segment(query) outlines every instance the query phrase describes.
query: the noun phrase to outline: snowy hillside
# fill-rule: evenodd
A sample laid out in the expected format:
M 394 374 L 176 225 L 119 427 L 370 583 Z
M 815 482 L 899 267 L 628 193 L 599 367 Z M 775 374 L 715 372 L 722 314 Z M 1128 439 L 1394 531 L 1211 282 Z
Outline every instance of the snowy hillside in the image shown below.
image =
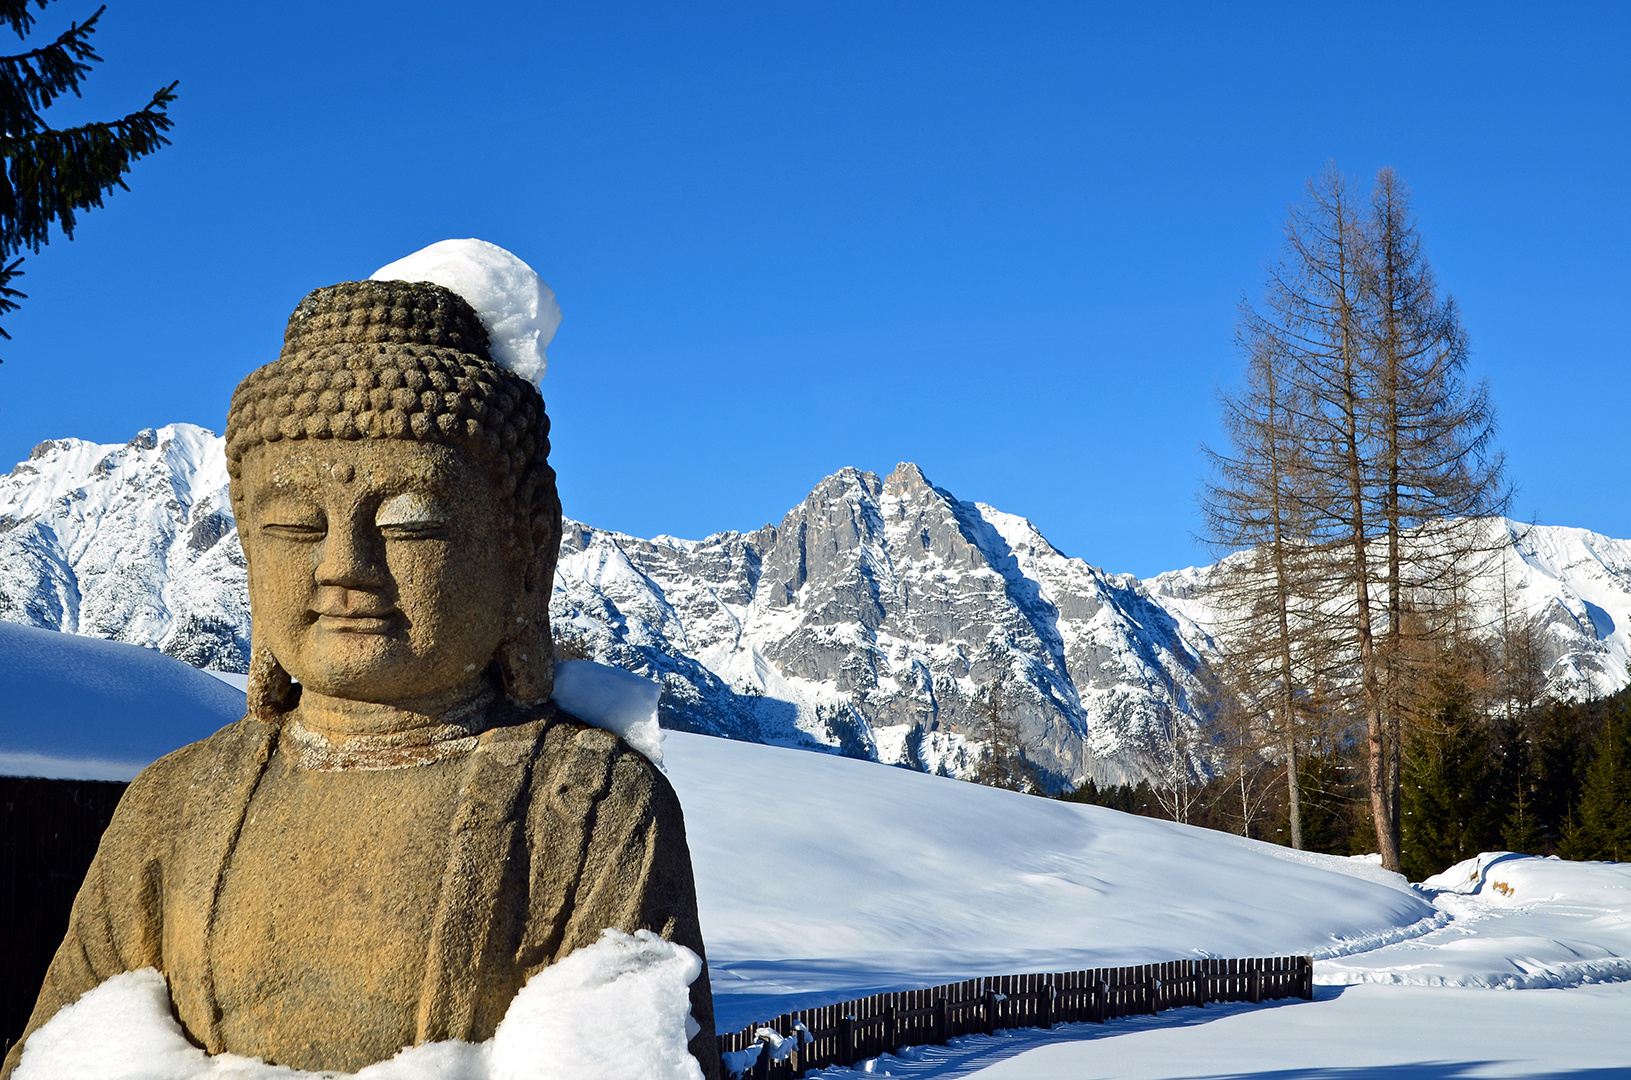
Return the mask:
M 863 1072 L 900 1076 L 1179 1077 L 1238 1075 L 1423 1077 L 1617 1075 L 1631 1051 L 1631 864 L 1570 863 L 1503 854 L 1481 855 L 1416 887 L 1366 861 L 1296 852 L 1207 830 L 998 790 L 841 757 L 670 732 L 663 754 L 685 812 L 721 1029 L 807 1005 L 967 976 L 1196 957 L 1303 953 L 1315 956 L 1316 1001 L 1271 1007 L 1213 1006 L 1095 1025 L 972 1037 L 863 1064 Z M 23 698 L 5 686 L 8 726 L 34 733 L 34 751 L 67 767 L 63 775 L 99 776 L 107 728 L 64 715 L 62 703 L 105 693 L 100 651 L 147 662 L 124 671 L 126 689 L 152 700 L 200 692 L 232 715 L 242 708 L 241 693 L 146 650 L 17 627 L 0 627 L 0 674 L 27 669 L 34 692 Z M 143 727 L 141 763 L 193 734 Z M 479 1073 L 429 1068 L 387 1074 L 424 1080 Z
M 551 616 L 563 647 L 662 681 L 662 719 L 668 727 L 781 745 L 818 747 L 931 772 L 963 773 L 979 748 L 994 686 L 1003 720 L 1017 725 L 1028 754 L 1056 783 L 1134 778 L 1160 767 L 1168 729 L 1195 721 L 1191 697 L 1211 653 L 1216 614 L 1205 601 L 1210 567 L 1175 571 L 1142 582 L 1060 554 L 1026 519 L 950 495 L 908 463 L 884 478 L 847 468 L 825 479 L 777 524 L 695 540 L 641 539 L 567 521 Z M 228 504 L 220 439 L 197 427 L 173 424 L 112 447 L 68 439 L 45 443 L 0 482 L 0 619 L 155 647 L 201 667 L 242 672 L 247 662 L 249 625 L 242 558 Z M 1606 692 L 1624 685 L 1631 651 L 1631 544 L 1581 530 L 1493 521 L 1490 528 L 1514 531 L 1517 541 L 1482 583 L 1485 622 L 1496 622 L 1502 576 L 1509 613 L 1537 615 L 1551 687 L 1559 693 Z
M 244 715 L 244 694 L 218 679 L 151 650 L 120 643 L 0 622 L 0 775 L 125 779 L 169 750 L 196 740 Z

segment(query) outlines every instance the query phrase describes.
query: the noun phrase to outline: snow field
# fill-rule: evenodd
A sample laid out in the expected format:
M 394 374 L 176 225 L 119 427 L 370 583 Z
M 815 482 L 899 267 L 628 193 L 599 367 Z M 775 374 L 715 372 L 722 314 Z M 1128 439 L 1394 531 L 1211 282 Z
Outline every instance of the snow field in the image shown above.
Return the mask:
M 1316 988 L 1316 1001 L 1214 1006 L 1119 1020 L 1107 1025 L 1074 1025 L 1052 1031 L 1020 1030 L 954 1041 L 953 1047 L 915 1047 L 900 1058 L 886 1056 L 861 1064 L 856 1074 L 919 1078 L 975 1077 L 979 1080 L 1300 1080 L 1490 1080 L 1513 1077 L 1553 1080 L 1620 1080 L 1631 1073 L 1631 984 L 1618 983 L 1567 990 L 1507 991 L 1376 985 Z M 855 1074 L 835 1068 L 813 1075 L 837 1079 Z
M 857 760 L 668 731 L 661 751 L 686 813 L 720 1029 L 730 1029 L 798 1007 L 971 976 L 1212 956 L 1315 955 L 1316 1002 L 1177 1010 L 1154 1017 L 965 1040 L 869 1062 L 870 1072 L 900 1076 L 1171 1077 L 1272 1075 L 1291 1080 L 1443 1080 L 1489 1076 L 1602 1077 L 1631 1074 L 1631 899 L 1631 864 L 1570 863 L 1491 852 L 1414 887 L 1370 861 L 1303 853 L 1181 825 L 1010 793 Z M 242 693 L 150 650 L 0 624 L 0 680 L 33 679 L 0 715 L 0 765 L 16 761 L 17 738 L 68 775 L 97 776 L 112 737 L 134 737 L 128 770 L 217 725 L 212 709 L 241 712 Z M 574 1079 L 608 1056 L 635 1028 L 679 1035 L 680 1013 L 658 1022 L 659 998 L 588 958 L 551 968 L 575 995 L 596 978 L 633 996 L 597 999 L 580 1024 L 620 1016 L 614 1033 L 571 1044 L 557 1031 L 554 1053 L 580 1048 Z M 442 1043 L 364 1070 L 366 1080 L 523 1076 L 493 1071 L 493 1051 Z M 296 1080 L 292 1071 L 228 1072 L 223 1058 L 200 1065 L 151 1026 L 133 1037 L 161 1040 L 131 1060 L 174 1060 L 188 1071 L 109 1073 L 122 1076 Z M 638 708 L 620 687 L 587 681 L 578 710 L 601 708 L 627 727 L 649 716 L 649 693 Z M 129 711 L 146 701 L 157 711 L 68 714 L 64 703 L 91 698 L 112 679 Z M 132 1010 L 154 989 L 129 978 Z M 655 1067 L 610 1075 L 666 1075 Z M 119 1009 L 94 1029 L 112 1031 Z M 74 1067 L 53 1075 L 97 1075 Z
M 1308 954 L 1344 941 L 1433 923 L 1434 907 L 1397 877 L 1367 863 L 1307 854 L 1295 862 L 1270 845 L 1100 808 L 1042 799 L 846 758 L 669 732 L 665 745 L 666 765 L 686 811 L 719 1025 L 725 1031 L 793 1009 L 878 992 L 984 975 L 1143 963 L 1192 957 Z
M 153 650 L 118 642 L 51 631 L 0 621 L 0 774 L 126 780 L 162 754 L 203 737 L 244 715 L 244 694 L 205 673 Z

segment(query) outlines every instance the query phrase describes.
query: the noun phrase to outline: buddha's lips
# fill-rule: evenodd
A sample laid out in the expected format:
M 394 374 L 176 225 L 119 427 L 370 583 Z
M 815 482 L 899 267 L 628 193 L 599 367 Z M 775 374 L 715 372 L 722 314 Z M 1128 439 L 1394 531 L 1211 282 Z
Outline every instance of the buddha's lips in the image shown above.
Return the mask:
M 348 633 L 381 634 L 387 633 L 394 629 L 397 618 L 396 612 L 388 612 L 380 614 L 350 614 L 318 612 L 316 622 L 317 628 L 337 632 Z

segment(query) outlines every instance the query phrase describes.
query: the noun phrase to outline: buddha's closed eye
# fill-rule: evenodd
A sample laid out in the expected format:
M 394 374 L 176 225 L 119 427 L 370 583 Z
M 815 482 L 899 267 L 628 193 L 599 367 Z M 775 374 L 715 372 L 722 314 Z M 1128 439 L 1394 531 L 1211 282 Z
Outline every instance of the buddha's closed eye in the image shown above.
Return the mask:
M 315 511 L 282 507 L 277 507 L 268 512 L 263 519 L 261 530 L 274 536 L 297 540 L 320 540 L 326 533 L 326 522 L 321 514 Z
M 406 492 L 388 499 L 380 507 L 375 518 L 375 524 L 386 537 L 404 539 L 425 538 L 437 535 L 448 525 L 449 515 L 429 498 L 417 492 Z

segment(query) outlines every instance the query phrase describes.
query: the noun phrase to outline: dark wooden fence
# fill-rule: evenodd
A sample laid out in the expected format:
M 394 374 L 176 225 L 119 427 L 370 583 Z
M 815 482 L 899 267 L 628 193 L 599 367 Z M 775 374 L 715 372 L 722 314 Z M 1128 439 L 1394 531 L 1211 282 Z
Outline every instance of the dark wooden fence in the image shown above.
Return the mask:
M 1300 957 L 1188 960 L 1141 966 L 981 978 L 918 990 L 895 992 L 780 1015 L 776 1019 L 717 1036 L 727 1075 L 775 1080 L 805 1076 L 807 1070 L 850 1065 L 911 1045 L 944 1044 L 951 1038 L 972 1034 L 993 1034 L 998 1028 L 1051 1027 L 1057 1023 L 1098 1022 L 1177 1007 L 1313 995 L 1311 958 Z
M 0 1054 L 9 1048 L 25 1027 L 47 967 L 66 930 L 71 905 L 114 809 L 127 785 L 120 782 L 0 777 L 0 928 Z

